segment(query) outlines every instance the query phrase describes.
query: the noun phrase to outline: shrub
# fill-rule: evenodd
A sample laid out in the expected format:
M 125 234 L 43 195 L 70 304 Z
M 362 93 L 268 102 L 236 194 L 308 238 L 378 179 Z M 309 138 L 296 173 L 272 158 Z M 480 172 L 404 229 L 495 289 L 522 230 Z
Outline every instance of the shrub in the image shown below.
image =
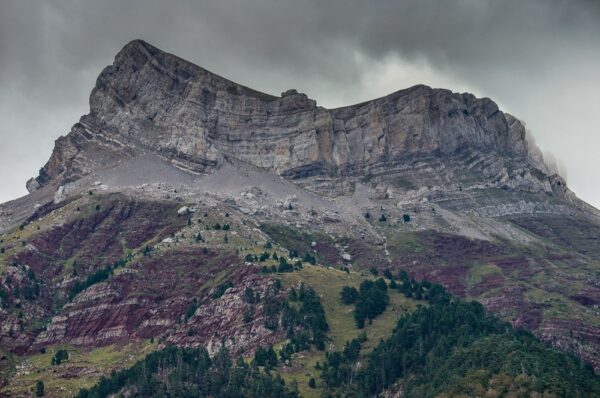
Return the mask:
M 63 349 L 59 349 L 52 358 L 51 363 L 53 365 L 59 365 L 63 362 L 67 361 L 69 358 L 68 352 L 67 351 Z
M 185 314 L 185 321 L 189 320 L 194 314 L 196 311 L 198 307 L 198 304 L 194 302 L 188 306 L 188 307 Z
M 36 381 L 35 391 L 35 395 L 38 397 L 41 397 L 45 395 L 45 387 L 43 381 L 37 380 L 39 381 Z
M 250 287 L 246 287 L 244 291 L 244 300 L 246 303 L 253 304 L 256 302 L 255 299 L 255 297 L 253 289 Z
M 353 304 L 357 301 L 359 294 L 358 290 L 354 287 L 344 286 L 341 291 L 340 294 L 342 302 L 347 305 Z
M 293 302 L 297 301 L 298 299 L 298 297 L 297 292 L 295 288 L 292 288 L 288 294 L 288 299 Z
M 279 256 L 279 261 L 278 272 L 292 272 L 293 270 L 293 266 L 288 263 L 285 257 L 281 256 L 280 258 Z
M 305 262 L 308 262 L 309 264 L 314 265 L 316 264 L 316 258 L 310 254 L 308 253 L 307 253 L 303 256 L 302 260 Z
M 388 279 L 393 280 L 394 278 L 394 277 L 391 271 L 389 270 L 391 269 L 386 269 L 384 272 L 384 276 Z
M 260 255 L 259 260 L 261 262 L 263 262 L 269 259 L 270 255 L 269 252 L 265 251 Z
M 248 309 L 244 312 L 243 319 L 244 323 L 248 324 L 249 323 L 253 320 L 253 313 L 252 309 Z
M 233 283 L 231 281 L 227 281 L 217 286 L 217 287 L 213 295 L 214 300 L 215 299 L 219 298 L 224 294 L 226 290 L 232 287 L 233 287 Z

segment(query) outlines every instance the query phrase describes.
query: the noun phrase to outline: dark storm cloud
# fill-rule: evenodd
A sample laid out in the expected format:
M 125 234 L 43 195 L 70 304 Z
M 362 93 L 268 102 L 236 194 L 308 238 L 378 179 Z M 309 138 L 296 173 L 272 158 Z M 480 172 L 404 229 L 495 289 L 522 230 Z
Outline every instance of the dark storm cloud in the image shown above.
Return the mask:
M 275 94 L 292 87 L 308 93 L 326 107 L 361 101 L 421 82 L 491 97 L 528 124 L 539 145 L 567 166 L 571 186 L 587 200 L 600 205 L 600 190 L 587 183 L 598 168 L 594 146 L 600 148 L 600 135 L 593 116 L 600 105 L 600 42 L 600 2 L 592 1 L 531 0 L 527 1 L 440 0 L 372 1 L 286 1 L 282 0 L 232 1 L 66 1 L 0 0 L 0 136 L 5 144 L 0 147 L 0 176 L 3 182 L 0 202 L 23 193 L 23 183 L 48 159 L 54 139 L 67 130 L 87 109 L 87 98 L 99 72 L 125 43 L 138 37 L 240 83 Z

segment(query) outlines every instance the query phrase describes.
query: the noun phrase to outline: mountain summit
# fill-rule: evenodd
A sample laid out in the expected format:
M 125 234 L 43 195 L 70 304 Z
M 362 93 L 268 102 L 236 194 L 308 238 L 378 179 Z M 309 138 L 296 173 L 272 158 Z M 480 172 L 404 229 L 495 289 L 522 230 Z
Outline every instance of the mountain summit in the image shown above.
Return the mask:
M 184 395 L 189 387 L 213 396 L 291 396 L 330 393 L 366 395 L 407 392 L 410 396 L 475 395 L 500 391 L 594 396 L 600 364 L 600 245 L 600 212 L 577 198 L 527 138 L 523 122 L 499 109 L 492 100 L 419 85 L 352 106 L 327 110 L 293 88 L 276 97 L 242 86 L 136 39 L 125 46 L 101 73 L 90 96 L 90 109 L 56 145 L 49 160 L 27 184 L 30 195 L 0 205 L 0 346 L 0 395 L 27 396 L 37 379 L 51 396 L 72 396 L 116 370 L 120 371 L 79 397 L 127 394 L 134 396 Z
M 550 191 L 553 178 L 529 178 L 532 174 L 549 175 L 549 171 L 528 147 L 523 124 L 512 116 L 501 112 L 493 101 L 420 85 L 374 100 L 351 106 L 330 110 L 317 106 L 315 101 L 292 89 L 277 97 L 261 93 L 225 79 L 137 39 L 126 45 L 116 57 L 115 62 L 101 73 L 90 97 L 90 113 L 82 118 L 67 136 L 58 140 L 51 158 L 36 178 L 27 184 L 31 192 L 53 180 L 70 182 L 113 163 L 144 153 L 153 152 L 185 170 L 202 173 L 220 168 L 227 159 L 235 159 L 300 182 L 316 179 L 329 179 L 332 185 L 339 185 L 340 179 L 357 179 L 384 169 L 387 174 L 400 163 L 419 158 L 453 156 L 458 152 L 493 153 L 518 165 L 515 170 L 499 167 L 488 171 L 500 180 L 519 175 L 527 180 L 527 189 Z

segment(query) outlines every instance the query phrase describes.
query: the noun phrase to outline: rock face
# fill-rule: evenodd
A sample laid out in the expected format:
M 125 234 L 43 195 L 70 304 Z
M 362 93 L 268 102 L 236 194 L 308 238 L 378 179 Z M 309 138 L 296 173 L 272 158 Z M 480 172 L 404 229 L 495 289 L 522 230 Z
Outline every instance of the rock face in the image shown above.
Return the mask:
M 522 123 L 512 116 L 501 112 L 492 100 L 420 85 L 374 100 L 351 106 L 329 110 L 318 106 L 304 94 L 291 89 L 277 97 L 258 92 L 230 81 L 139 40 L 127 44 L 116 57 L 114 63 L 102 72 L 90 97 L 90 113 L 82 117 L 67 136 L 58 139 L 52 156 L 36 178 L 27 183 L 30 192 L 54 180 L 73 181 L 93 171 L 140 153 L 155 152 L 182 168 L 196 172 L 205 172 L 222 166 L 224 158 L 235 158 L 292 179 L 315 177 L 364 176 L 382 167 L 389 167 L 404 159 L 434 155 L 450 155 L 468 149 L 486 152 L 492 151 L 522 161 L 543 173 L 548 171 L 538 158 L 530 154 Z
M 268 293 L 281 282 L 276 255 L 314 265 L 315 275 L 326 279 L 325 268 L 384 274 L 406 272 L 412 278 L 440 283 L 456 296 L 480 301 L 487 309 L 518 327 L 526 328 L 559 349 L 574 353 L 600 371 L 600 212 L 576 198 L 562 179 L 545 165 L 538 149 L 528 145 L 522 122 L 500 111 L 492 100 L 419 85 L 366 103 L 328 110 L 292 88 L 276 97 L 236 84 L 141 41 L 129 43 L 99 77 L 90 99 L 90 113 L 82 117 L 69 134 L 58 139 L 50 160 L 27 185 L 31 194 L 0 206 L 0 356 L 9 351 L 25 361 L 40 350 L 66 346 L 87 349 L 153 341 L 160 345 L 206 346 L 213 353 L 222 343 L 245 356 L 260 346 L 279 343 L 286 339 L 284 329 L 272 329 L 274 314 Z M 284 284 L 278 294 L 284 298 L 292 285 Z

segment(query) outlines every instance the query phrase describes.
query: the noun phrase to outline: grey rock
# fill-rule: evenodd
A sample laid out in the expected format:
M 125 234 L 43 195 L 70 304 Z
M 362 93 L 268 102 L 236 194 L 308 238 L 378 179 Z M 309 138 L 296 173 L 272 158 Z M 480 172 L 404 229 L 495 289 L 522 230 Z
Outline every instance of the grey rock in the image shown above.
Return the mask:
M 481 167 L 478 172 L 497 178 L 496 184 L 512 185 L 521 189 L 551 191 L 557 187 L 550 183 L 548 171 L 536 150 L 529 148 L 523 124 L 513 116 L 503 113 L 492 100 L 419 85 L 364 103 L 330 110 L 317 106 L 315 101 L 292 89 L 277 97 L 256 91 L 228 80 L 137 39 L 126 45 L 117 55 L 113 64 L 102 71 L 90 96 L 90 113 L 82 117 L 68 135 L 58 139 L 50 159 L 35 179 L 28 182 L 28 189 L 34 190 L 52 180 L 73 181 L 106 166 L 143 153 L 155 153 L 182 169 L 202 174 L 221 167 L 227 158 L 235 159 L 269 170 L 314 190 L 339 195 L 351 192 L 350 178 L 362 178 L 376 173 L 383 168 L 390 170 L 410 160 L 434 156 L 453 156 L 459 152 L 500 153 L 506 161 Z M 524 171 L 536 170 L 543 182 L 526 176 L 524 181 L 510 183 L 514 176 L 502 168 L 508 160 Z

